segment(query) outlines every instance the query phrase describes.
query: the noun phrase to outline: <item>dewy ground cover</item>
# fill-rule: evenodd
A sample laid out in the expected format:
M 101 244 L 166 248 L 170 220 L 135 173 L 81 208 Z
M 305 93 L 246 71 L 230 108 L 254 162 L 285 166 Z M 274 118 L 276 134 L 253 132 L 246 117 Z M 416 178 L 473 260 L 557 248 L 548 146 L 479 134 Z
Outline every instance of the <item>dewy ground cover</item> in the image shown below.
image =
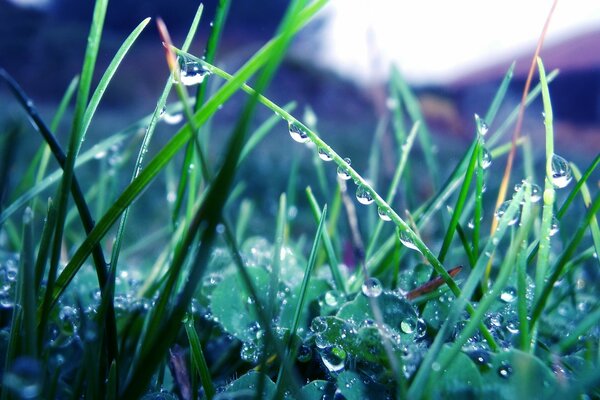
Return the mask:
M 2 125 L 0 176 L 1 211 L 0 310 L 2 362 L 2 398 L 332 398 L 442 398 L 464 396 L 479 398 L 571 398 L 600 395 L 598 277 L 600 238 L 597 217 L 600 202 L 596 183 L 600 156 L 576 163 L 565 160 L 554 145 L 553 115 L 549 84 L 558 74 L 547 74 L 538 58 L 539 80 L 525 98 L 524 106 L 541 95 L 544 107 L 545 143 L 536 143 L 526 134 L 514 142 L 520 162 L 511 170 L 515 191 L 492 213 L 502 172 L 493 165 L 512 149 L 506 134 L 518 118 L 518 108 L 502 120 L 496 118 L 512 79 L 512 65 L 486 111 L 475 118 L 472 142 L 453 166 L 432 148 L 435 141 L 415 95 L 396 69 L 389 83 L 390 110 L 361 154 L 341 154 L 316 126 L 318 110 L 300 110 L 293 102 L 280 106 L 264 95 L 294 34 L 310 21 L 326 2 L 292 1 L 274 37 L 232 74 L 220 68 L 216 51 L 231 4 L 221 0 L 204 56 L 188 53 L 204 9 L 200 5 L 183 46 L 171 43 L 165 23 L 158 22 L 167 61 L 171 70 L 153 112 L 122 130 L 107 131 L 100 142 L 84 141 L 104 94 L 138 36 L 152 25 L 144 19 L 126 39 L 96 84 L 93 78 L 108 1 L 97 0 L 81 74 L 67 89 L 49 125 L 19 84 L 3 69 L 0 77 L 29 118 L 33 130 L 12 118 Z M 292 139 L 278 151 L 280 169 L 265 177 L 248 176 L 262 143 L 287 131 Z M 224 145 L 214 145 L 212 118 L 238 92 L 248 95 Z M 35 138 L 41 145 L 32 160 L 15 158 L 14 147 Z M 396 170 L 391 176 L 379 173 L 380 155 L 384 150 L 395 158 Z M 143 208 L 150 201 L 166 211 L 163 223 L 154 225 Z M 280 195 L 268 200 L 252 189 L 259 180 L 268 182 Z M 57 128 L 72 117 L 66 151 L 56 138 Z M 153 149 L 154 131 L 161 125 L 172 133 L 168 142 Z M 537 169 L 531 147 L 545 147 L 545 165 Z M 368 158 L 369 170 L 363 174 L 352 165 L 352 157 Z M 391 130 L 394 146 L 382 149 L 381 134 Z M 414 185 L 431 181 L 431 191 L 423 198 Z M 273 213 L 264 213 L 263 201 L 277 204 Z M 255 112 L 261 106 L 273 113 L 264 119 Z

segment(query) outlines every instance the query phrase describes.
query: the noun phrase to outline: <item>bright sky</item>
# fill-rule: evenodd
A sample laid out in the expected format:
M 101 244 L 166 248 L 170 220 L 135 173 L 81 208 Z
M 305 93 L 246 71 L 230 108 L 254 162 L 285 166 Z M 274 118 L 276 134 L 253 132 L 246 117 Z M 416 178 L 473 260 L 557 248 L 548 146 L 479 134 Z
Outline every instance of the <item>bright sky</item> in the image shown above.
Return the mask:
M 328 11 L 330 18 L 324 29 L 323 46 L 320 61 L 347 76 L 354 76 L 364 83 L 386 79 L 390 62 L 395 62 L 407 78 L 415 83 L 434 82 L 442 83 L 457 78 L 481 67 L 503 61 L 525 50 L 533 50 L 552 4 L 552 0 L 504 0 L 500 1 L 470 0 L 420 0 L 416 1 L 386 0 L 331 0 Z M 594 29 L 600 30 L 600 0 L 563 0 L 558 2 L 545 44 L 557 43 L 563 38 Z

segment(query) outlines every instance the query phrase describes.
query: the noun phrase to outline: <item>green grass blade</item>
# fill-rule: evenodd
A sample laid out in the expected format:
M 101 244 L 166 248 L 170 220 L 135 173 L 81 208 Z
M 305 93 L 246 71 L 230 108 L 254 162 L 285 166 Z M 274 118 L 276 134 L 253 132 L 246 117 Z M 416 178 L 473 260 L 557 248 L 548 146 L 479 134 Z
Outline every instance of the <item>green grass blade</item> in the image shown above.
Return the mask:
M 23 343 L 23 355 L 27 355 L 35 358 L 37 353 L 36 318 L 36 314 L 35 310 L 36 306 L 36 288 L 34 285 L 34 264 L 33 221 L 34 214 L 31 208 L 27 208 L 24 212 L 22 221 L 23 223 L 23 237 L 22 241 L 23 245 L 21 252 L 19 278 L 19 299 L 18 304 L 22 307 L 22 311 L 23 324 L 21 332 Z M 15 308 L 19 306 L 15 305 Z
M 190 316 L 184 324 L 190 346 L 192 363 L 193 369 L 199 374 L 201 382 L 206 398 L 210 400 L 215 396 L 216 392 L 208 366 L 202 350 L 201 343 L 195 328 L 193 318 Z
M 509 249 L 504 258 L 499 273 L 490 290 L 489 289 L 479 303 L 476 312 L 472 314 L 466 325 L 460 333 L 454 340 L 448 352 L 445 352 L 438 360 L 439 370 L 445 370 L 451 364 L 452 360 L 461 350 L 464 345 L 475 332 L 485 317 L 487 312 L 494 302 L 496 302 L 514 269 L 515 261 L 519 255 L 523 255 L 522 260 L 526 260 L 527 248 L 527 237 L 530 232 L 533 219 L 531 213 L 531 202 L 526 200 L 522 213 L 522 223 L 517 233 L 516 238 L 512 242 Z M 435 384 L 434 375 L 431 375 L 428 385 Z
M 393 204 L 401 178 L 405 170 L 407 163 L 408 157 L 412 148 L 415 138 L 419 128 L 420 122 L 416 120 L 405 142 L 400 146 L 401 152 L 400 160 L 393 177 L 386 198 L 386 202 L 389 204 Z M 385 222 L 381 220 L 378 223 L 367 247 L 366 255 L 366 259 L 369 260 Z
M 34 270 L 34 283 L 37 297 L 41 285 L 45 270 L 46 263 L 48 258 L 48 253 L 52 240 L 52 236 L 54 229 L 56 213 L 52 200 L 48 199 L 47 215 L 42 232 Z
M 600 321 L 600 306 L 597 306 L 594 310 L 588 313 L 578 325 L 574 328 L 570 330 L 569 334 L 560 341 L 556 346 L 557 351 L 562 354 L 563 354 L 572 348 L 579 341 L 581 336 L 588 334 L 590 330 L 597 326 Z
M 452 215 L 451 220 L 446 232 L 438 257 L 439 261 L 443 263 L 449 249 L 460 218 L 466 202 L 470 185 L 476 168 L 479 153 L 478 148 L 481 144 L 479 138 L 475 140 L 480 144 L 476 145 L 474 150 L 471 155 L 464 178 Z
M 524 196 L 523 190 L 519 190 L 515 195 L 511 201 L 510 205 L 500 220 L 498 228 L 493 235 L 488 241 L 480 258 L 464 284 L 461 292 L 453 302 L 446 320 L 438 332 L 432 344 L 429 348 L 414 378 L 409 390 L 409 398 L 420 398 L 425 388 L 432 370 L 432 366 L 436 359 L 442 346 L 445 342 L 451 328 L 455 323 L 463 310 L 467 308 L 472 318 L 479 312 L 468 305 L 468 299 L 472 296 L 484 274 L 489 259 L 508 229 L 508 223 L 515 215 Z M 497 350 L 498 346 L 493 339 L 488 341 L 493 351 Z M 478 324 L 483 335 L 482 324 Z
M 71 81 L 61 100 L 53 118 L 50 124 L 50 132 L 56 132 L 61 121 L 66 111 L 68 106 L 72 99 L 79 83 L 79 77 L 75 76 Z M 49 159 L 51 155 L 51 150 L 47 145 L 43 145 L 43 153 L 37 172 L 36 183 L 39 183 L 43 178 L 46 172 Z
M 595 198 L 588 210 L 583 220 L 563 252 L 555 264 L 553 271 L 549 278 L 545 281 L 541 293 L 536 299 L 531 317 L 530 326 L 532 330 L 544 309 L 551 294 L 555 283 L 562 275 L 568 263 L 573 257 L 577 248 L 581 241 L 593 218 L 600 210 L 600 192 Z
M 590 192 L 588 186 L 586 182 L 589 175 L 584 177 L 576 166 L 572 163 L 570 163 L 571 168 L 574 177 L 577 182 L 577 188 L 580 188 L 583 199 L 585 206 L 589 208 L 592 201 Z M 590 222 L 590 231 L 594 245 L 595 250 L 596 254 L 600 254 L 600 229 L 598 223 L 597 217 L 593 216 Z M 568 206 L 566 202 L 560 210 L 566 209 Z M 596 157 L 596 160 L 600 160 L 600 155 Z M 592 165 L 598 165 L 595 161 Z M 574 189 L 573 193 L 577 192 Z M 596 259 L 600 262 L 600 260 Z
M 92 119 L 103 96 L 114 75 L 119 67 L 126 54 L 150 21 L 150 18 L 146 18 L 135 28 L 122 44 L 105 71 L 89 101 L 85 110 L 81 124 L 81 131 L 79 134 L 82 139 L 87 132 Z
M 121 214 L 125 208 L 129 206 L 164 167 L 187 142 L 193 133 L 188 123 L 181 128 L 147 165 L 145 169 L 141 171 L 137 178 L 130 183 L 111 207 L 98 222 L 93 230 L 75 252 L 70 261 L 56 281 L 56 285 L 52 297 L 53 304 L 58 299 L 90 253 L 93 246 L 101 240 Z M 201 125 L 239 88 L 265 63 L 269 60 L 276 45 L 282 40 L 281 36 L 269 42 L 260 50 L 225 84 L 212 96 L 194 116 L 196 124 Z M 320 0 L 313 3 L 300 13 L 298 21 L 293 27 L 294 32 L 298 30 L 324 5 L 325 1 Z
M 554 152 L 553 116 L 548 85 L 544 68 L 541 59 L 537 59 L 542 91 L 542 96 L 545 116 L 546 146 L 546 164 L 545 185 L 543 195 L 543 208 L 542 221 L 539 236 L 539 250 L 537 260 L 535 279 L 536 285 L 536 298 L 538 298 L 544 285 L 547 273 L 550 251 L 550 235 L 555 197 L 555 191 L 554 186 L 551 180 L 553 175 L 552 166 L 552 160 Z
M 162 112 L 173 83 L 170 75 L 165 85 L 162 93 L 152 114 L 138 153 L 130 182 L 134 180 L 139 174 L 142 168 L 143 162 Z M 118 261 L 122 245 L 123 238 L 128 220 L 129 208 L 124 210 L 119 223 L 111 257 L 111 266 L 115 267 L 118 265 Z M 201 3 L 197 10 L 191 26 L 185 39 L 183 47 L 188 49 L 197 29 L 202 14 L 203 6 Z
M 393 66 L 391 77 L 393 83 L 399 91 L 407 110 L 408 114 L 413 122 L 422 121 L 419 130 L 420 134 L 419 139 L 422 150 L 425 156 L 428 171 L 433 184 L 434 192 L 437 188 L 439 179 L 439 170 L 435 155 L 432 153 L 433 146 L 431 142 L 431 134 L 420 109 L 419 101 L 406 82 L 402 77 L 398 69 Z
M 347 293 L 346 286 L 339 270 L 339 263 L 331 239 L 329 232 L 325 229 L 322 236 L 323 240 L 323 244 L 328 258 L 331 272 L 336 289 L 345 294 Z M 315 197 L 310 187 L 307 187 L 306 192 L 313 215 L 313 216 L 318 224 L 322 212 Z
M 277 316 L 277 293 L 279 289 L 281 256 L 281 251 L 284 244 L 284 235 L 286 227 L 287 217 L 287 206 L 285 193 L 282 193 L 280 197 L 277 217 L 276 222 L 276 227 L 271 265 L 271 279 L 269 287 L 270 292 L 269 295 L 269 306 L 271 310 L 272 319 Z
M 277 382 L 279 386 L 283 379 L 282 380 L 284 365 L 291 364 L 295 357 L 295 351 L 293 348 L 293 343 L 298 327 L 301 315 L 304 308 L 308 286 L 315 264 L 327 213 L 327 205 L 325 205 L 321 214 L 315 236 L 313 242 L 308 262 L 305 270 L 303 279 L 298 297 L 298 301 L 296 305 L 293 321 L 290 329 L 290 333 L 286 349 L 286 355 L 287 359 L 282 362 L 279 370 Z

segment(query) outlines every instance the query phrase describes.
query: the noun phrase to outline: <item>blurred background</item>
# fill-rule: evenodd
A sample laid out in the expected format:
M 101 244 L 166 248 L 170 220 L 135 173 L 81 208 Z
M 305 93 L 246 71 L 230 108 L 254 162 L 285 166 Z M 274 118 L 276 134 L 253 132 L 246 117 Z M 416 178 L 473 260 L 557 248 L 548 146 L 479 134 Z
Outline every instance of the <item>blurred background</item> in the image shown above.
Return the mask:
M 351 156 L 359 171 L 367 168 L 365 145 L 372 142 L 378 121 L 389 112 L 387 82 L 391 64 L 395 64 L 416 91 L 442 157 L 452 166 L 474 135 L 473 113 L 484 114 L 509 65 L 516 60 L 515 76 L 498 121 L 518 105 L 537 40 L 552 4 L 551 0 L 484 2 L 473 0 L 402 2 L 343 0 L 332 0 L 316 20 L 297 37 L 267 95 L 281 105 L 295 100 L 299 106 L 293 114 L 301 118 L 308 106 L 316 113 L 319 133 L 342 154 Z M 22 85 L 49 121 L 67 85 L 80 70 L 94 2 L 90 0 L 0 0 L 0 64 Z M 557 68 L 562 72 L 551 85 L 557 153 L 584 166 L 600 151 L 600 1 L 562 0 L 558 4 L 541 54 L 548 72 Z M 151 23 L 127 56 L 106 93 L 90 132 L 90 141 L 151 113 L 168 74 L 163 50 L 155 25 Z M 217 65 L 232 73 L 272 36 L 287 5 L 284 0 L 233 1 L 217 57 Z M 143 18 L 160 16 L 164 19 L 176 44 L 181 44 L 199 1 L 121 0 L 110 2 L 96 74 L 100 75 L 124 39 Z M 261 183 L 276 208 L 275 200 L 286 184 L 271 188 L 274 167 L 281 165 L 281 145 L 290 145 L 284 125 L 261 150 L 261 156 L 253 159 L 252 174 L 269 177 Z M 522 133 L 531 134 L 540 162 L 544 147 L 541 102 L 536 102 L 527 113 Z M 218 137 L 226 137 L 245 96 L 239 95 L 217 115 L 214 125 Z M 190 52 L 202 56 L 217 1 L 204 1 L 205 9 L 199 32 Z M 21 111 L 4 87 L 0 87 L 0 100 L 4 110 L 0 114 L 0 123 Z M 390 175 L 395 168 L 392 159 L 383 154 L 383 173 Z M 394 143 L 390 132 L 386 132 L 381 142 Z

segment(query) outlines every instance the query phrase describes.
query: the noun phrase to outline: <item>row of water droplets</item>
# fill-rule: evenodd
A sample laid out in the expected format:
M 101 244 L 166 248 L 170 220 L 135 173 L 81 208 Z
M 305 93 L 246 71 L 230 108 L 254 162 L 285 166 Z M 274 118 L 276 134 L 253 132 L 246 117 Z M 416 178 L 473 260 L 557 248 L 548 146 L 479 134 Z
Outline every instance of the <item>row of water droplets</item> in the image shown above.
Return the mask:
M 288 121 L 288 128 L 290 136 L 294 141 L 305 144 L 312 143 L 308 133 L 300 126 L 292 121 Z M 370 205 L 375 201 L 369 189 L 356 180 L 354 181 L 357 185 L 356 196 L 358 202 L 364 205 Z M 420 251 L 406 231 L 398 229 L 398 235 L 399 239 L 403 245 L 413 250 Z M 380 219 L 385 222 L 392 221 L 391 213 L 389 208 L 378 206 L 377 213 Z M 348 169 L 344 164 L 337 167 L 337 177 L 345 181 L 350 180 L 351 175 Z M 333 160 L 332 154 L 326 149 L 322 147 L 318 147 L 318 155 L 320 159 L 327 162 Z M 351 159 L 347 157 L 342 159 L 348 167 L 351 165 Z M 488 151 L 487 158 L 492 159 Z

